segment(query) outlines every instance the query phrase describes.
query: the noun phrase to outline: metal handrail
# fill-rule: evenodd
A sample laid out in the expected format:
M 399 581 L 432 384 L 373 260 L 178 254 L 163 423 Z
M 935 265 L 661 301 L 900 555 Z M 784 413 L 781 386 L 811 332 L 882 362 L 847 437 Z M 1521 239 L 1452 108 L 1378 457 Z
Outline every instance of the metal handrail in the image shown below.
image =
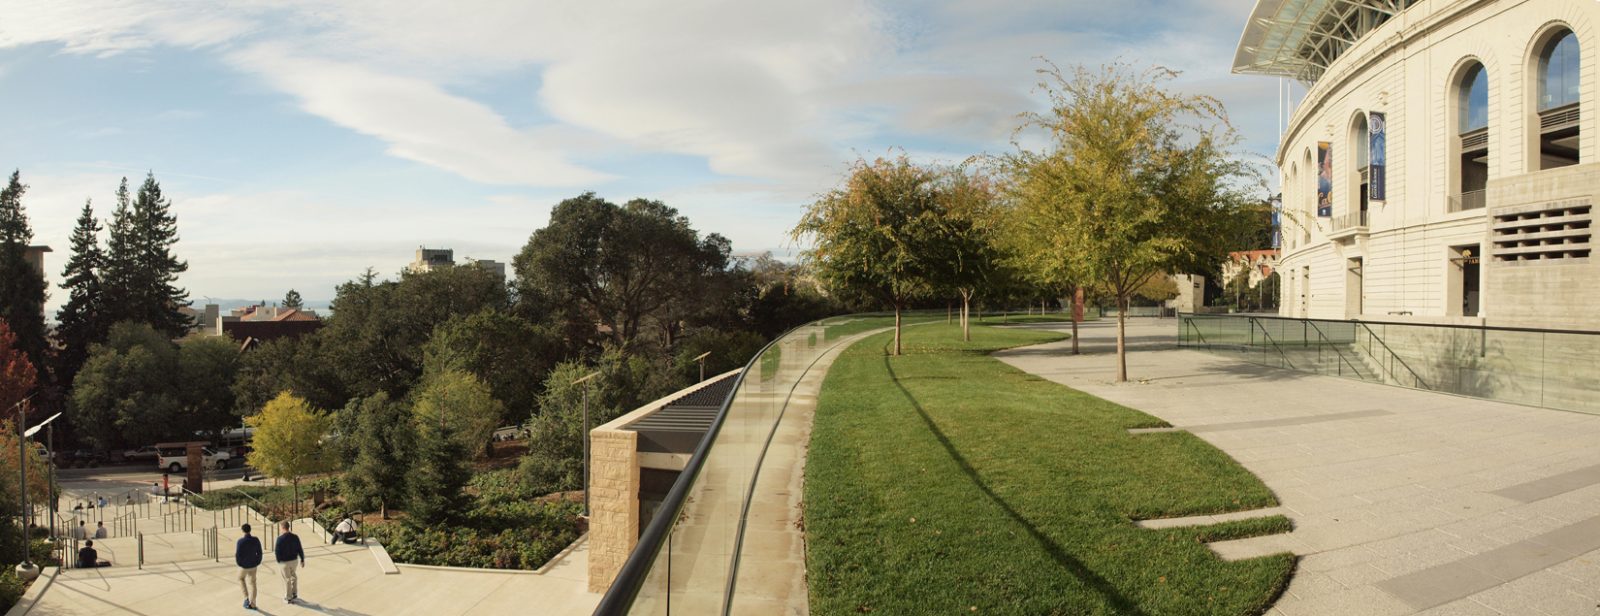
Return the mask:
M 1331 348 L 1337 357 L 1347 366 L 1351 369 L 1352 373 L 1359 378 L 1363 376 L 1360 370 L 1351 362 L 1345 357 L 1344 353 L 1340 351 L 1337 344 L 1329 337 L 1314 323 L 1306 323 L 1316 331 L 1319 337 L 1327 346 Z M 1321 345 L 1319 345 L 1319 354 L 1321 351 Z
M 1432 389 L 1415 370 L 1410 367 L 1400 355 L 1392 350 L 1383 339 L 1376 334 L 1366 322 L 1356 321 L 1368 334 L 1369 340 L 1373 340 L 1383 347 L 1392 360 L 1399 361 L 1411 376 L 1418 388 L 1426 390 Z M 1392 365 L 1388 370 L 1388 377 L 1392 380 L 1399 381 L 1394 376 Z M 1368 353 L 1371 354 L 1370 343 Z
M 1294 369 L 1294 366 L 1282 349 L 1266 329 L 1259 323 L 1255 317 L 1248 317 L 1249 321 L 1253 328 L 1260 329 L 1264 337 L 1273 349 L 1277 351 L 1284 362 L 1290 369 Z

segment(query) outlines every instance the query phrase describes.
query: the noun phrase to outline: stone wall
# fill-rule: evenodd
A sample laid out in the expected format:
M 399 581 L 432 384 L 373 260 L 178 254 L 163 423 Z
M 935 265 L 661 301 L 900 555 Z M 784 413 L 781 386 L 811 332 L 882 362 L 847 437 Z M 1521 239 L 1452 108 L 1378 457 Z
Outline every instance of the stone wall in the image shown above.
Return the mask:
M 615 578 L 637 543 L 639 532 L 639 502 L 640 472 L 637 457 L 637 432 L 602 427 L 591 432 L 590 524 L 589 529 L 589 592 L 604 592 Z

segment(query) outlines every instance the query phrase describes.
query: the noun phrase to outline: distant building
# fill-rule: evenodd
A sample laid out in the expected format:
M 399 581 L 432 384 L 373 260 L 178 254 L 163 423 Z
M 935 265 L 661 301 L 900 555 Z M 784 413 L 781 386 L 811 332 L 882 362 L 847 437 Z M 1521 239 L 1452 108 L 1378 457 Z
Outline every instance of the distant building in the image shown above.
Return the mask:
M 1228 284 L 1243 270 L 1248 270 L 1247 287 L 1253 289 L 1261 282 L 1271 276 L 1277 267 L 1279 251 L 1275 249 L 1267 249 L 1233 252 L 1229 253 L 1228 260 L 1224 262 L 1221 268 L 1223 284 Z
M 474 260 L 470 258 L 466 260 L 473 265 L 488 270 L 502 280 L 506 279 L 506 264 L 502 262 L 490 260 Z
M 49 246 L 41 245 L 29 246 L 25 249 L 24 254 L 25 260 L 32 264 L 41 276 L 45 276 L 44 263 L 44 253 L 53 252 Z
M 413 273 L 424 273 L 435 269 L 454 265 L 453 249 L 430 249 L 423 247 L 419 247 L 416 252 L 415 260 L 407 266 L 407 271 Z

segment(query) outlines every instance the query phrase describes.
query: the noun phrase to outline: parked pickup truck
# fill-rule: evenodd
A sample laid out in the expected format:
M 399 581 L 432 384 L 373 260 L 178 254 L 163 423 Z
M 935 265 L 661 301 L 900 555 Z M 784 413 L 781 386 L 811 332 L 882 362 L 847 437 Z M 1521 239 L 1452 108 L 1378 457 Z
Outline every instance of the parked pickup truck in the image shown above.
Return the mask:
M 157 462 L 158 468 L 174 473 L 182 472 L 187 470 L 187 452 L 181 449 L 162 450 Z M 232 457 L 228 452 L 219 452 L 205 447 L 202 451 L 202 461 L 205 468 L 227 468 L 228 464 Z

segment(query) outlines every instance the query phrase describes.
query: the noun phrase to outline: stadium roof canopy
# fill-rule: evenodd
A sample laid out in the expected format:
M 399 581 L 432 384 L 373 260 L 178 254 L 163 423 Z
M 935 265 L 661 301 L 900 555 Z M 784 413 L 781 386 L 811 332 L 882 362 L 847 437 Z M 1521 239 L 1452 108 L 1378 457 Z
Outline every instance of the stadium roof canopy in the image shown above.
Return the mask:
M 1258 0 L 1241 37 L 1232 72 L 1292 77 L 1307 85 L 1314 83 L 1335 60 L 1361 38 L 1418 0 Z

